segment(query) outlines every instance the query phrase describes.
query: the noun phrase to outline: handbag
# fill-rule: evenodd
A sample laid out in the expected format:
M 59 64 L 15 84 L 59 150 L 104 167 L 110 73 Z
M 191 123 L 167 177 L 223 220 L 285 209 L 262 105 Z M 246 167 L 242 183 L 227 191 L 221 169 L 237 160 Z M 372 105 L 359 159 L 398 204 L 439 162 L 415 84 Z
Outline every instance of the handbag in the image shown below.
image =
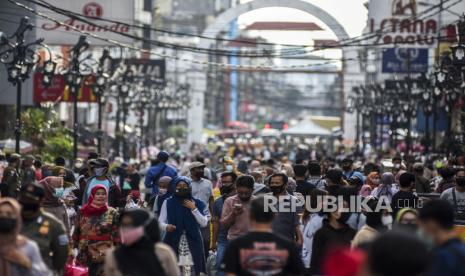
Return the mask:
M 66 265 L 64 271 L 64 276 L 88 276 L 88 268 L 80 265 L 76 263 L 76 259 L 72 258 Z
M 100 263 L 104 262 L 106 251 L 110 249 L 112 245 L 111 241 L 98 241 L 100 242 L 93 243 L 88 245 L 88 254 L 89 258 L 92 263 Z

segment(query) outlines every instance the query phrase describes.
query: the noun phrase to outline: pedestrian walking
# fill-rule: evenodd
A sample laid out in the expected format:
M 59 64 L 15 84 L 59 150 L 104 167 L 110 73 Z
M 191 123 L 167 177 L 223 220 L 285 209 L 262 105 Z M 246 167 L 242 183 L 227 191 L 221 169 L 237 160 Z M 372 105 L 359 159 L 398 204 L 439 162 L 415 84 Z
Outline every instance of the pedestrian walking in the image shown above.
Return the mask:
M 275 214 L 266 210 L 266 205 L 264 196 L 260 196 L 251 200 L 249 214 L 251 227 L 250 232 L 230 242 L 226 250 L 221 267 L 227 275 L 304 275 L 304 267 L 300 258 L 298 249 L 294 242 L 273 233 L 271 225 Z
M 37 244 L 19 233 L 22 226 L 22 221 L 21 217 L 20 206 L 16 200 L 9 198 L 0 198 L 0 275 L 11 276 L 52 276 L 52 274 L 43 261 Z
M 118 219 L 117 210 L 108 205 L 108 195 L 107 188 L 102 185 L 98 184 L 93 187 L 88 201 L 80 210 L 76 218 L 75 228 L 72 236 L 74 248 L 78 250 L 77 261 L 81 264 L 86 265 L 89 269 L 89 276 L 101 275 L 103 271 L 103 267 L 106 251 L 120 242 L 118 227 Z
M 157 222 L 153 215 L 150 215 L 149 212 L 142 209 L 132 209 L 123 211 L 119 220 L 119 228 L 121 240 L 121 245 L 114 249 L 112 249 L 106 254 L 104 267 L 105 275 L 118 276 L 133 275 L 144 276 L 161 275 L 178 276 L 180 273 L 175 253 L 169 246 L 160 242 L 159 227 Z
M 158 218 L 161 228 L 166 234 L 163 241 L 169 245 L 177 254 L 180 260 L 180 265 L 189 267 L 193 265 L 193 271 L 196 276 L 202 273 L 206 273 L 206 262 L 203 241 L 201 233 L 201 228 L 206 226 L 209 220 L 207 206 L 200 200 L 193 197 L 192 194 L 191 180 L 186 177 L 177 177 L 174 181 L 175 191 L 173 196 L 164 201 Z
M 69 235 L 66 230 L 64 223 L 53 215 L 40 208 L 41 204 L 44 200 L 46 193 L 43 187 L 37 184 L 31 183 L 21 187 L 19 197 L 19 201 L 21 205 L 21 215 L 23 219 L 23 226 L 21 230 L 21 234 L 36 242 L 39 247 L 41 255 L 43 260 L 50 270 L 59 275 L 62 273 L 68 256 L 69 248 Z

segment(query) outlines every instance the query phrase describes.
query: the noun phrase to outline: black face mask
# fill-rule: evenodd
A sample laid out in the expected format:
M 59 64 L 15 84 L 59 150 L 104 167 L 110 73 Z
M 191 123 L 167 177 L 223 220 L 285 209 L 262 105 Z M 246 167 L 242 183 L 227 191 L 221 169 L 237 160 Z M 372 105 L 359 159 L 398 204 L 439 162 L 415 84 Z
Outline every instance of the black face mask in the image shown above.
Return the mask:
M 191 192 L 191 189 L 189 188 L 177 188 L 175 192 L 175 195 L 179 197 L 185 198 L 190 196 Z
M 222 186 L 220 189 L 220 191 L 221 195 L 225 195 L 230 193 L 234 188 L 234 186 L 232 185 L 228 185 L 230 186 Z
M 0 217 L 0 233 L 8 233 L 12 231 L 16 227 L 16 223 L 17 223 L 16 219 L 12 218 Z
M 284 186 L 282 185 L 280 186 L 269 186 L 269 188 L 273 194 L 278 195 L 276 194 L 281 194 L 284 190 Z
M 22 207 L 22 212 L 37 212 L 40 208 L 40 204 L 36 203 L 28 203 L 20 202 Z
M 410 233 L 416 233 L 418 229 L 418 225 L 416 224 L 410 223 L 406 223 L 408 224 L 399 224 L 398 227 L 401 231 L 404 231 Z
M 242 202 L 246 202 L 250 200 L 251 196 L 252 195 L 245 197 L 243 197 L 239 196 L 239 198 Z
M 465 177 L 456 177 L 456 183 L 458 186 L 465 187 Z

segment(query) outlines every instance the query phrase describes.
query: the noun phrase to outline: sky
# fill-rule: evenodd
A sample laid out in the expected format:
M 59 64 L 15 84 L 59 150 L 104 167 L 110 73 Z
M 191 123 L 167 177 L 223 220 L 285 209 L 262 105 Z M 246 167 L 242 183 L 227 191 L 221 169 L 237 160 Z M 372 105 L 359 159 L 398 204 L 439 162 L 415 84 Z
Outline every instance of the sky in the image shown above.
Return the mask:
M 363 4 L 366 0 L 305 0 L 323 9 L 337 19 L 351 37 L 359 36 L 366 24 L 367 20 L 367 10 Z M 238 23 L 239 27 L 244 27 L 255 21 L 284 21 L 307 22 L 315 22 L 321 26 L 325 26 L 322 22 L 315 17 L 305 12 L 295 9 L 279 7 L 259 9 L 245 14 L 239 17 Z M 277 43 L 286 43 L 307 44 L 312 37 L 317 37 L 322 39 L 327 38 L 336 38 L 331 33 L 325 32 L 261 32 L 261 35 Z M 249 0 L 243 0 L 242 3 L 249 2 Z M 324 29 L 329 30 L 328 25 Z

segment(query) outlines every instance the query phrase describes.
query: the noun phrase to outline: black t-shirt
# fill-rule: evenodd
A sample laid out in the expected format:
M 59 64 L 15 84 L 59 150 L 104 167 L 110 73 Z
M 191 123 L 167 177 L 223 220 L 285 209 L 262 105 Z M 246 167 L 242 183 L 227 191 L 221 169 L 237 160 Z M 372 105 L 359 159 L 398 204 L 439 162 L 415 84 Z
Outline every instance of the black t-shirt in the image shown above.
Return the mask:
M 305 180 L 297 180 L 296 183 L 296 188 L 295 192 L 301 193 L 304 196 L 308 196 L 312 190 L 313 190 L 317 187 L 316 186 Z
M 230 242 L 226 250 L 221 267 L 225 272 L 233 273 L 237 275 L 303 275 L 304 269 L 297 247 L 294 243 L 272 233 L 264 232 L 251 232 Z
M 398 211 L 403 208 L 417 208 L 418 206 L 418 197 L 416 196 L 411 192 L 403 191 L 401 190 L 394 194 L 391 201 L 391 207 L 393 211 L 393 216 L 395 217 Z

